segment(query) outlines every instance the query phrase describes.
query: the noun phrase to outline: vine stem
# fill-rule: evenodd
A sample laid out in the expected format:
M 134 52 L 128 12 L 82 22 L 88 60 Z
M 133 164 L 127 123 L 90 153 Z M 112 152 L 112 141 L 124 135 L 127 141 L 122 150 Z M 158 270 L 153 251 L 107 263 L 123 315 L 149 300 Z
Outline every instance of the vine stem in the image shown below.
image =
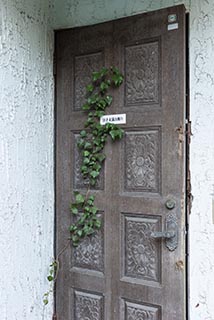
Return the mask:
M 92 186 L 94 186 L 100 174 L 101 164 L 105 159 L 105 155 L 103 151 L 108 133 L 114 141 L 122 138 L 123 130 L 114 124 L 108 124 L 104 129 L 99 123 L 100 118 L 104 115 L 106 107 L 110 106 L 113 98 L 111 95 L 107 95 L 107 90 L 111 87 L 119 87 L 123 81 L 123 77 L 117 68 L 112 67 L 108 70 L 107 68 L 103 68 L 98 72 L 93 72 L 92 77 L 92 84 L 87 85 L 86 90 L 89 95 L 87 98 L 86 102 L 82 107 L 82 111 L 89 111 L 88 118 L 85 124 L 85 128 L 90 128 L 92 137 L 91 140 L 84 129 L 80 133 L 81 138 L 80 138 L 78 147 L 83 150 L 83 164 L 81 170 L 83 177 L 89 178 L 85 195 L 84 195 L 77 191 L 76 198 L 76 202 L 71 204 L 71 212 L 75 215 L 82 212 L 82 217 L 77 221 L 76 225 L 72 224 L 69 229 L 72 235 L 72 236 L 53 259 L 47 279 L 53 283 L 53 289 L 51 288 L 44 294 L 43 299 L 44 304 L 48 304 L 48 297 L 50 293 L 55 292 L 56 284 L 60 268 L 60 258 L 68 247 L 72 241 L 73 245 L 77 246 L 81 238 L 92 234 L 95 230 L 100 228 L 101 222 L 96 216 L 98 209 L 94 204 L 95 195 L 89 196 Z M 94 91 L 97 86 L 98 92 Z

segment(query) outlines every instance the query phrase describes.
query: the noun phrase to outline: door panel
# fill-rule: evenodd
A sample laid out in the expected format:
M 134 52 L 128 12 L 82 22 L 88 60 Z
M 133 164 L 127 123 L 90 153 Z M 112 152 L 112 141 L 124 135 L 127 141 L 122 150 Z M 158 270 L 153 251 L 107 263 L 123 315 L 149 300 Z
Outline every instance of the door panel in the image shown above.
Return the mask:
M 87 238 L 76 248 L 69 247 L 61 257 L 56 299 L 59 319 L 68 320 L 185 320 L 185 155 L 185 141 L 184 137 L 185 119 L 185 9 L 183 5 L 171 8 L 93 26 L 60 31 L 56 35 L 57 73 L 57 145 L 56 178 L 57 192 L 56 196 L 57 212 L 57 252 L 61 249 L 69 236 L 68 227 L 71 222 L 69 205 L 74 190 L 87 191 L 80 172 L 81 158 L 77 146 L 79 133 L 83 127 L 86 117 L 80 107 L 84 103 L 85 87 L 90 81 L 91 73 L 105 66 L 116 65 L 124 75 L 124 83 L 119 89 L 112 92 L 114 102 L 108 110 L 108 114 L 127 113 L 127 123 L 123 126 L 125 133 L 121 141 L 114 144 L 108 143 L 105 151 L 107 157 L 100 179 L 92 191 L 96 196 L 96 204 L 99 208 L 99 215 L 103 222 L 101 229 L 92 236 Z M 165 231 L 169 223 L 178 230 L 178 244 L 174 251 L 170 240 L 155 238 L 154 233 Z M 178 28 L 168 32 L 168 17 L 171 13 L 177 15 Z M 173 200 L 176 206 L 170 210 L 166 205 L 167 200 Z

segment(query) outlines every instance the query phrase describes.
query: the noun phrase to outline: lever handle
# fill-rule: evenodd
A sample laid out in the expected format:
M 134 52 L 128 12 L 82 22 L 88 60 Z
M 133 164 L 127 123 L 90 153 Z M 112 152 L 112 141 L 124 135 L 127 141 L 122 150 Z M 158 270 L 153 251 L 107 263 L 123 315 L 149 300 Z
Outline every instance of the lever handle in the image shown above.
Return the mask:
M 176 216 L 172 214 L 171 214 L 166 217 L 165 227 L 166 225 L 166 230 L 161 232 L 162 231 L 155 231 L 151 232 L 150 236 L 154 239 L 158 240 L 160 239 L 164 239 L 166 247 L 171 251 L 173 251 L 177 248 L 178 244 L 178 228 Z
M 151 233 L 151 237 L 156 239 L 161 238 L 170 239 L 174 237 L 175 235 L 175 231 L 165 231 L 161 232 L 153 232 Z

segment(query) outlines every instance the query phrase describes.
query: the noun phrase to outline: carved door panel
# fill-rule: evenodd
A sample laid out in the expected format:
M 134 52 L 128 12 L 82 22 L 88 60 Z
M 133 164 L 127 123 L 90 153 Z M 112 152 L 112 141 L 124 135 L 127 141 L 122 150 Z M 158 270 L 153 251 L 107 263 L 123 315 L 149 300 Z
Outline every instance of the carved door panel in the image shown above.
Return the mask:
M 105 66 L 115 65 L 124 75 L 124 84 L 114 93 L 114 102 L 108 110 L 109 114 L 126 113 L 128 122 L 123 126 L 125 134 L 121 141 L 113 145 L 109 143 L 106 148 L 107 159 L 100 178 L 93 191 L 96 196 L 96 204 L 99 208 L 103 227 L 94 235 L 83 240 L 76 249 L 69 247 L 61 257 L 60 262 L 61 267 L 57 284 L 56 306 L 59 319 L 70 320 L 186 320 L 185 311 L 185 142 L 184 136 L 185 118 L 185 9 L 183 5 L 171 8 L 92 26 L 56 32 L 57 71 L 57 101 L 57 153 L 56 164 L 57 252 L 63 247 L 69 235 L 68 228 L 71 222 L 69 207 L 74 190 L 85 191 L 85 185 L 80 173 L 81 159 L 77 147 L 78 135 L 84 124 L 85 114 L 79 109 L 84 101 L 85 87 L 90 81 L 91 73 Z

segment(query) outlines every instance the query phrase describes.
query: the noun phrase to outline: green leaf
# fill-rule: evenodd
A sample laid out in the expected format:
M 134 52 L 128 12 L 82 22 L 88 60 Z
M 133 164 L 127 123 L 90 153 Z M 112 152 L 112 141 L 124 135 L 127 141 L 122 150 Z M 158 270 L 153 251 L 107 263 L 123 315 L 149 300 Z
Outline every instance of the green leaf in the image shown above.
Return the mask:
M 94 229 L 91 227 L 89 227 L 87 233 L 87 235 L 90 235 L 94 233 Z
M 85 149 L 91 149 L 92 147 L 92 146 L 90 142 L 86 142 L 84 146 Z
M 72 232 L 76 231 L 77 230 L 77 226 L 76 225 L 72 225 L 69 227 L 69 231 Z
M 78 214 L 78 210 L 75 204 L 71 204 L 70 209 L 71 213 L 75 215 Z
M 104 76 L 108 73 L 108 69 L 104 67 L 101 69 L 100 76 L 103 77 Z
M 90 172 L 90 176 L 95 179 L 95 178 L 99 176 L 99 172 L 98 171 L 94 171 L 94 170 Z
M 43 301 L 44 305 L 47 305 L 48 303 L 48 299 L 44 299 Z
M 90 162 L 89 158 L 85 157 L 83 160 L 83 164 L 86 165 L 89 163 L 90 163 Z
M 94 202 L 95 198 L 95 196 L 94 195 L 90 195 L 88 199 L 89 200 L 93 202 Z
M 80 132 L 80 136 L 83 138 L 86 137 L 87 134 L 85 130 L 83 130 Z
M 93 124 L 93 120 L 90 116 L 87 121 L 86 121 L 84 125 L 85 127 L 86 128 L 92 124 Z
M 96 214 L 98 212 L 98 208 L 94 206 L 94 207 L 91 208 L 91 210 L 92 214 Z
M 81 171 L 84 175 L 84 173 L 88 173 L 88 169 L 86 165 L 82 165 L 84 166 L 81 166 Z
M 81 138 L 77 140 L 79 141 L 77 143 L 79 148 L 85 147 L 84 146 L 85 144 L 85 140 Z
M 72 239 L 73 244 L 78 244 L 79 242 L 79 237 L 77 235 L 73 235 L 71 239 Z
M 116 73 L 112 76 L 112 80 L 115 86 L 118 87 L 122 84 L 123 80 L 123 76 L 121 74 L 117 73 Z
M 93 166 L 93 169 L 96 171 L 100 172 L 101 168 L 102 168 L 100 164 L 99 163 L 95 163 Z
M 54 277 L 50 275 L 47 277 L 48 281 L 50 281 L 50 282 L 54 280 Z
M 117 131 L 113 130 L 112 129 L 109 133 L 112 139 L 115 140 L 117 135 Z
M 89 110 L 90 110 L 90 105 L 87 103 L 86 103 L 82 106 L 82 110 L 86 111 Z
M 99 162 L 103 162 L 105 159 L 106 158 L 105 154 L 96 154 L 96 158 Z
M 74 242 L 72 243 L 73 247 L 78 247 L 79 243 L 80 242 Z
M 113 99 L 112 96 L 108 95 L 107 95 L 105 99 L 108 106 L 111 104 Z
M 91 93 L 92 91 L 93 93 L 94 88 L 93 85 L 89 84 L 89 86 L 88 84 L 86 88 L 87 92 Z
M 99 229 L 100 229 L 102 224 L 100 220 L 97 219 L 94 223 L 94 226 Z
M 88 157 L 90 154 L 90 152 L 86 150 L 87 151 L 83 151 L 83 155 L 84 157 Z
M 93 82 L 97 81 L 100 77 L 100 73 L 98 72 L 93 72 L 92 74 L 92 78 Z
M 109 84 L 103 81 L 103 83 L 102 81 L 100 85 L 100 89 L 103 93 L 104 92 L 109 88 Z
M 91 186 L 95 186 L 96 182 L 96 180 L 92 178 L 91 177 L 90 182 Z
M 119 128 L 115 127 L 116 128 L 112 130 L 111 129 L 109 133 L 113 140 L 120 139 L 122 138 L 123 134 L 123 130 Z
M 77 204 L 81 204 L 84 203 L 85 199 L 84 196 L 79 193 L 75 195 L 77 196 L 75 197 L 76 201 Z
M 99 118 L 103 116 L 104 114 L 105 116 L 105 112 L 101 110 L 102 111 L 98 110 L 95 112 L 95 116 Z
M 77 233 L 78 236 L 81 237 L 83 236 L 83 230 L 78 230 Z
M 87 219 L 87 214 L 82 214 L 81 218 L 78 220 L 78 225 L 83 225 L 84 224 L 86 219 Z
M 89 206 L 85 206 L 84 209 L 85 212 L 89 212 L 90 211 L 90 207 Z M 88 204 L 88 201 L 87 202 Z

